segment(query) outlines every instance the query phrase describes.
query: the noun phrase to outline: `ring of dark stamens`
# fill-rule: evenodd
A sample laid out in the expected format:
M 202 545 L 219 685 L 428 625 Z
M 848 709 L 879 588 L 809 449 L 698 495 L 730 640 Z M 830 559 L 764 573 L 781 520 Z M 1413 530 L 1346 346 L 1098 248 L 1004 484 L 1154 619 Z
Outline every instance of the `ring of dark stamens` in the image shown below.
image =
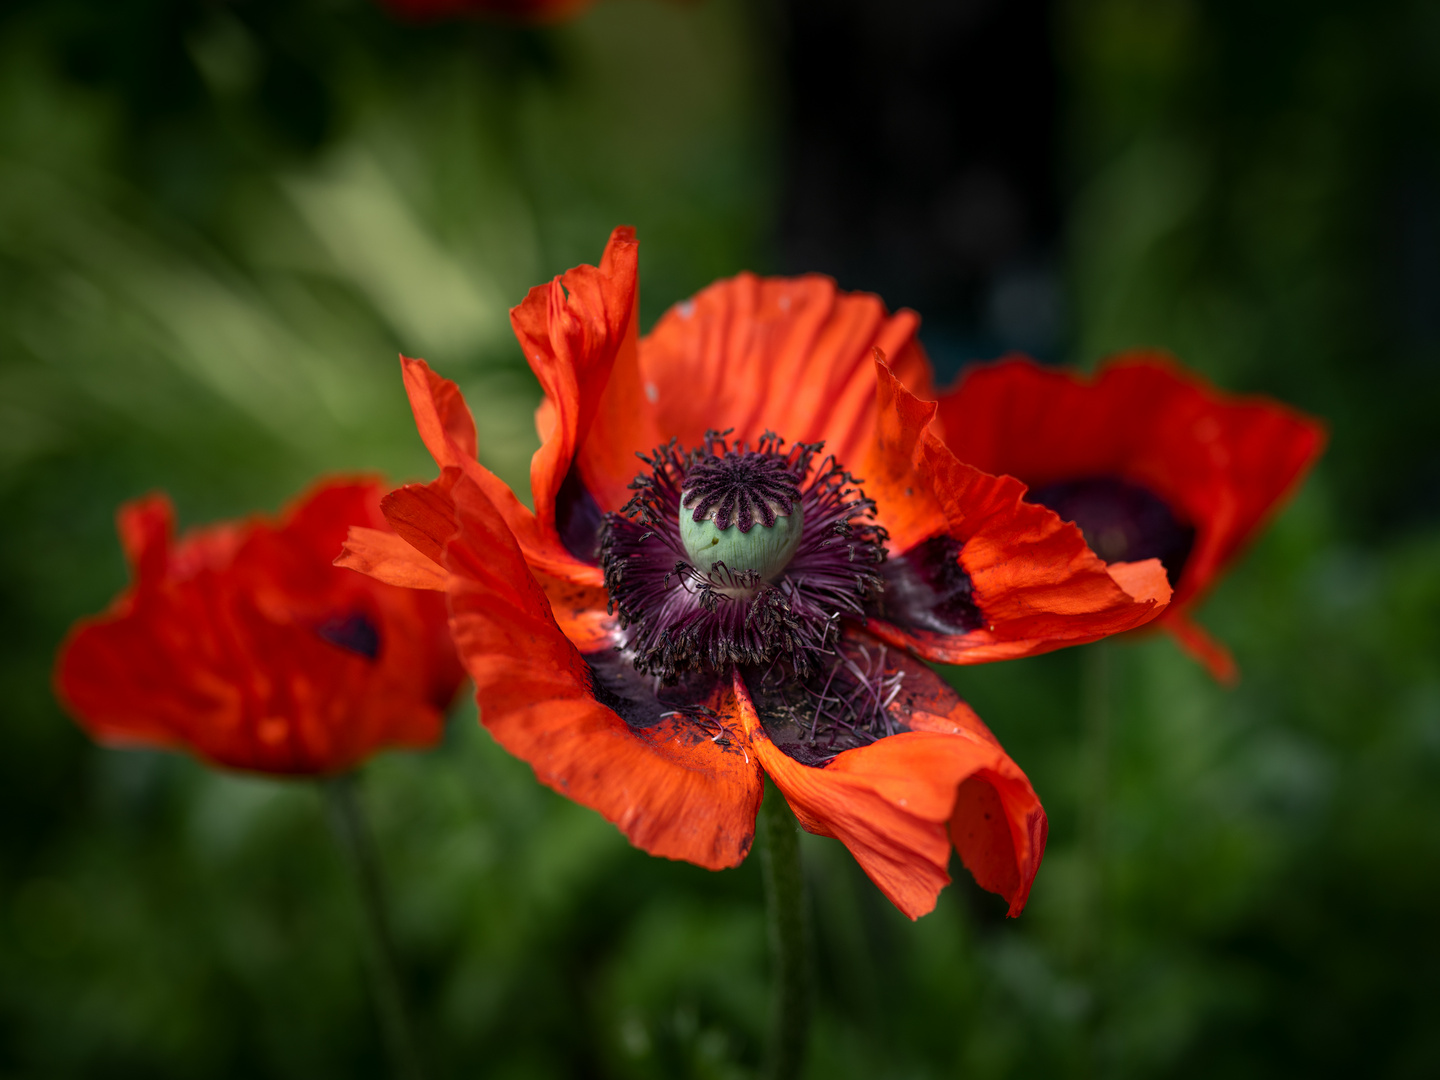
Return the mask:
M 675 440 L 640 458 L 650 467 L 630 484 L 635 494 L 619 514 L 607 514 L 601 536 L 601 560 L 612 613 L 618 613 L 626 652 L 636 670 L 671 685 L 686 671 L 724 672 L 730 665 L 770 665 L 780 660 L 800 679 L 822 669 L 844 619 L 864 620 L 866 600 L 883 586 L 877 569 L 885 558 L 886 532 L 873 521 L 874 505 L 832 456 L 820 457 L 823 443 L 786 445 L 776 434 L 765 432 L 754 448 L 727 442 L 728 432 L 711 432 L 700 448 L 681 450 Z M 679 512 L 724 514 L 743 528 L 747 512 L 753 524 L 792 506 L 797 499 L 803 511 L 802 538 L 783 572 L 767 583 L 754 570 L 716 565 L 707 574 L 690 563 L 679 530 Z
M 851 642 L 836 648 L 826 664 L 802 676 L 782 665 L 741 668 L 760 719 L 774 745 L 791 757 L 807 765 L 823 765 L 843 751 L 867 745 L 907 729 L 892 705 L 902 693 L 905 672 L 896 662 L 899 658 L 881 643 L 862 645 Z

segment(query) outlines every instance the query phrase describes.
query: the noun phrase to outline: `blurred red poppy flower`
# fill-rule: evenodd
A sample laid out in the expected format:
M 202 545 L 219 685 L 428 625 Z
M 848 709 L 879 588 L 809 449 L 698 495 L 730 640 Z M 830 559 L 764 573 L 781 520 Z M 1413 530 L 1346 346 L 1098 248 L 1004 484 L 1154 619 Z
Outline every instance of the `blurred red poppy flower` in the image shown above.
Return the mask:
M 631 229 L 616 229 L 598 267 L 582 266 L 533 290 L 510 317 L 545 396 L 536 416 L 543 444 L 532 460 L 533 512 L 476 460 L 476 427 L 456 387 L 416 359 L 401 362 L 420 434 L 442 470 L 436 482 L 395 490 L 381 504 L 397 535 L 354 529 L 340 563 L 398 584 L 447 592 L 458 649 L 476 684 L 483 724 L 547 784 L 605 815 L 644 851 L 715 868 L 735 865 L 748 853 L 767 772 L 808 830 L 841 839 L 888 898 L 912 918 L 931 909 L 944 883 L 952 844 L 980 883 L 1022 909 L 1044 848 L 1047 820 L 1029 781 L 971 710 L 919 658 L 967 663 L 1027 655 L 1137 627 L 1163 610 L 1170 591 L 1158 561 L 1105 567 L 1071 524 L 1023 499 L 1023 485 L 961 464 L 929 429 L 936 410 L 905 387 L 928 390 L 931 376 L 913 313 L 888 314 L 876 296 L 841 293 L 828 278 L 762 279 L 749 274 L 717 283 L 668 312 L 646 338 L 637 338 L 637 246 Z
M 504 21 L 536 24 L 557 22 L 575 15 L 591 5 L 592 0 L 380 0 L 384 5 L 400 16 L 418 21 L 426 21 L 460 17 L 492 18 Z
M 1016 477 L 1029 486 L 1026 499 L 1047 506 L 1079 526 L 1093 550 L 1108 562 L 1160 558 L 1175 594 L 1160 622 L 1221 681 L 1234 682 L 1237 672 L 1231 653 L 1190 618 L 1191 608 L 1300 481 L 1324 448 L 1323 425 L 1273 400 L 1226 396 L 1164 354 L 1136 351 L 1113 359 L 1093 380 L 1017 357 L 970 369 L 938 403 L 947 445 L 959 458 L 985 470 Z
M 256 518 L 198 528 L 174 542 L 174 511 L 165 495 L 152 495 L 124 505 L 118 513 L 118 530 L 134 580 L 105 614 L 77 622 L 60 651 L 56 672 L 57 694 L 82 726 L 101 743 L 185 748 L 214 764 L 272 774 L 329 774 L 345 770 L 382 746 L 427 746 L 440 738 L 443 715 L 464 676 L 447 631 L 444 598 L 389 586 L 332 565 L 350 526 L 385 527 L 379 508 L 380 481 L 331 479 L 320 483 L 290 506 L 276 523 Z

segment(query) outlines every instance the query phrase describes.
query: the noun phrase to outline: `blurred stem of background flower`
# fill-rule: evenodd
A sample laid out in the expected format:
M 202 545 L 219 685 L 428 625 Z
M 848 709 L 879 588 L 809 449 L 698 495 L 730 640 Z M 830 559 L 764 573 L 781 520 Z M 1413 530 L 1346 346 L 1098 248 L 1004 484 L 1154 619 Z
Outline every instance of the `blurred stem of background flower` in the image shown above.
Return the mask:
M 1082 883 L 1078 896 L 1080 908 L 1076 949 L 1080 967 L 1091 988 L 1087 1021 L 1091 1075 L 1107 1076 L 1101 1039 L 1108 990 L 1105 974 L 1106 873 L 1108 778 L 1112 733 L 1113 642 L 1101 641 L 1082 648 L 1080 694 L 1082 719 L 1079 769 L 1083 778 L 1080 830 Z
M 407 998 L 406 985 L 395 947 L 382 868 L 359 792 L 359 778 L 353 772 L 324 781 L 322 785 L 333 832 L 354 875 L 375 1005 L 396 1077 L 402 1080 L 423 1080 L 425 1073 Z

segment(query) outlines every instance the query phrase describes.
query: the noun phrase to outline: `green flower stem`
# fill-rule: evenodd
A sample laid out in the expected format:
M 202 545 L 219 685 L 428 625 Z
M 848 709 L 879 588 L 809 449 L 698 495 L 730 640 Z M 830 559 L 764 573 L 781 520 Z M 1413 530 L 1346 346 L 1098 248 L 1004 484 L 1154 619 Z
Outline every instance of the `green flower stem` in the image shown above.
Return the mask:
M 758 818 L 759 849 L 767 913 L 767 926 L 774 971 L 775 991 L 772 1006 L 772 1025 L 762 1077 L 766 1080 L 793 1080 L 801 1075 L 807 1050 L 811 1007 L 809 936 L 804 879 L 800 856 L 798 823 L 780 792 L 769 784 Z
M 408 1010 L 388 916 L 376 848 L 357 793 L 355 775 L 349 774 L 323 782 L 332 828 L 354 874 L 363 914 L 363 930 L 366 941 L 367 964 L 375 1006 L 395 1076 L 401 1080 L 421 1080 L 423 1073 L 413 1028 Z
M 1082 887 L 1082 917 L 1078 960 L 1094 995 L 1087 1025 L 1089 1068 L 1096 1074 L 1104 1071 L 1100 1056 L 1100 1035 L 1106 1004 L 1106 870 L 1109 788 L 1109 764 L 1111 752 L 1114 650 L 1112 644 L 1101 640 L 1082 649 L 1081 693 L 1082 705 L 1082 763 L 1085 770 L 1081 819 Z

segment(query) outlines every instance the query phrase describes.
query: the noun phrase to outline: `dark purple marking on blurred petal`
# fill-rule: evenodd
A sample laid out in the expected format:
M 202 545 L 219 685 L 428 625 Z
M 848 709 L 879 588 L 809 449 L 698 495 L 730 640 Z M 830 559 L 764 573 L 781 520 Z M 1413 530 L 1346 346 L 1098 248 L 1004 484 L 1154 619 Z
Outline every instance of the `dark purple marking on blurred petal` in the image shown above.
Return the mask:
M 1027 499 L 1053 510 L 1060 518 L 1077 524 L 1093 552 L 1108 563 L 1159 558 L 1173 587 L 1178 581 L 1195 541 L 1195 529 L 1179 521 L 1167 503 L 1143 486 L 1115 477 L 1099 476 L 1054 483 L 1028 493 Z
M 316 634 L 323 640 L 335 646 L 373 661 L 379 657 L 381 641 L 378 629 L 365 614 L 357 612 L 346 615 L 332 616 L 316 627 Z

